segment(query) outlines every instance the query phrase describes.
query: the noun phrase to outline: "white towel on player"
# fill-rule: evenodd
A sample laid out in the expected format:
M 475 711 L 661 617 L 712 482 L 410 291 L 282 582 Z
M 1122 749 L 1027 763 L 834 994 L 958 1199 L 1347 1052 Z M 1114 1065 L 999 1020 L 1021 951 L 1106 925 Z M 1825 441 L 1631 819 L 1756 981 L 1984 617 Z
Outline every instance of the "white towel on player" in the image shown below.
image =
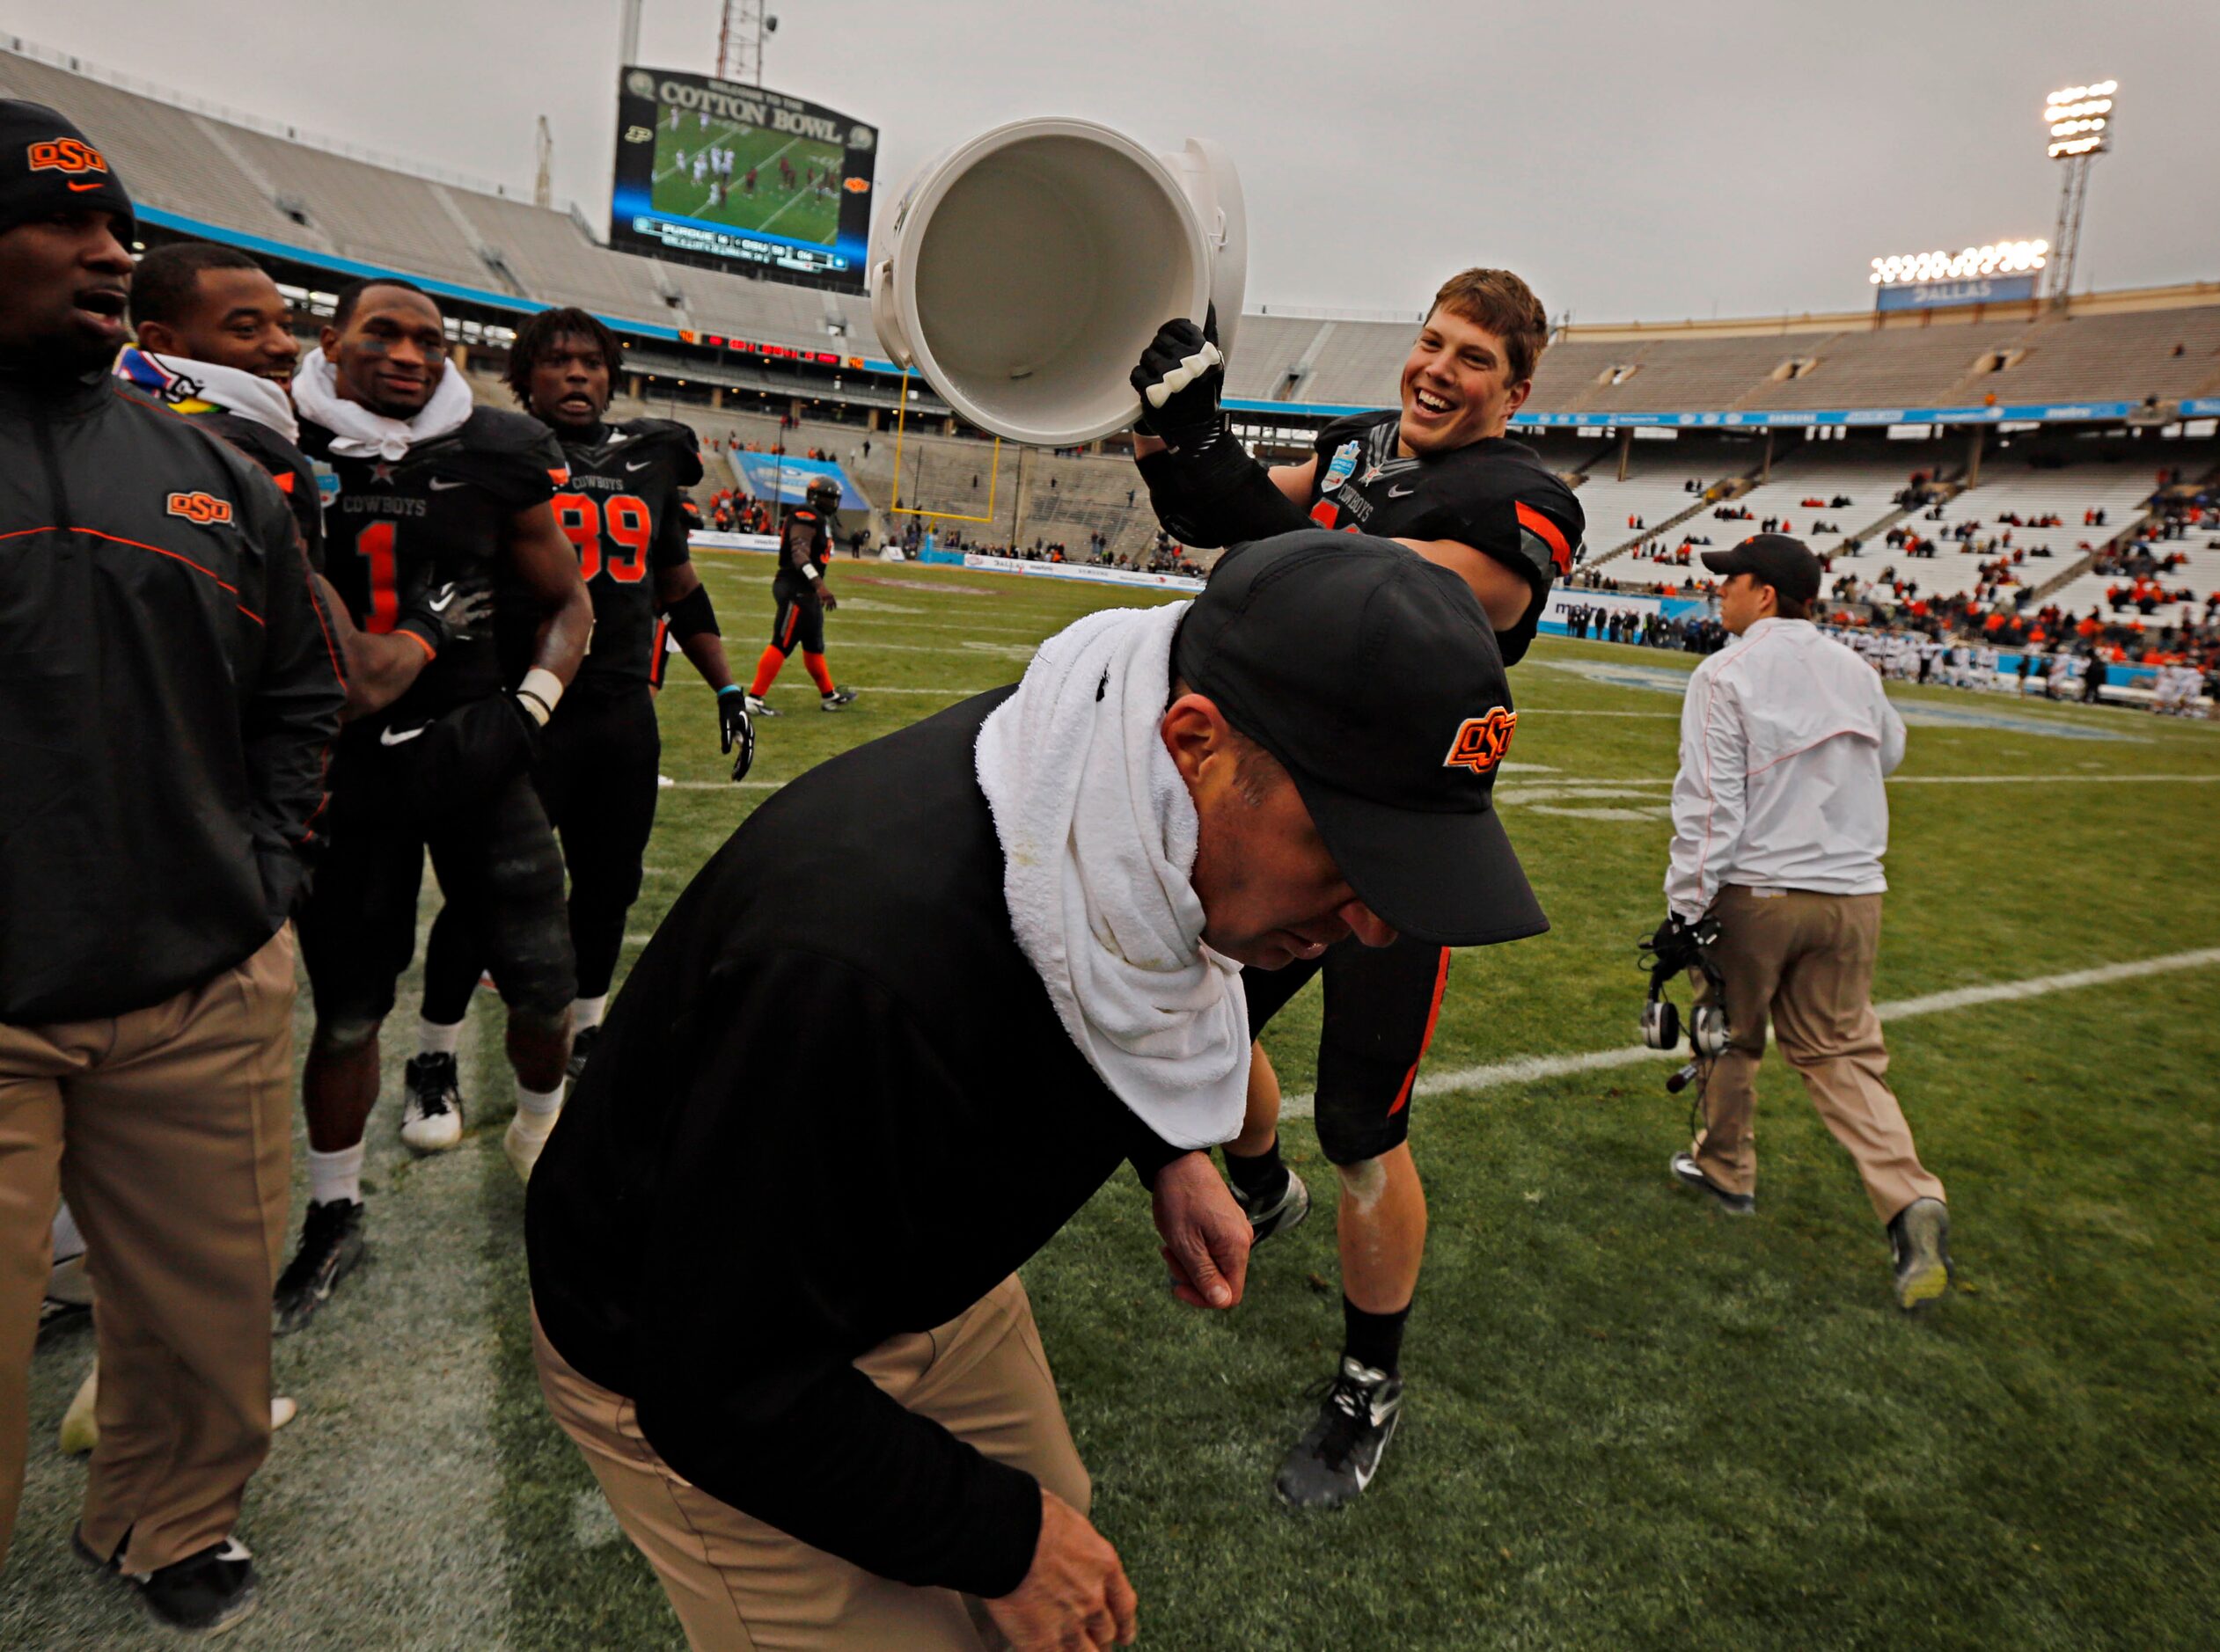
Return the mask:
M 331 450 L 342 457 L 397 460 L 406 457 L 413 446 L 450 434 L 465 422 L 473 410 L 473 399 L 462 371 L 450 364 L 443 369 L 429 403 L 410 420 L 401 421 L 338 396 L 334 366 L 313 346 L 303 354 L 292 384 L 292 398 L 300 415 L 333 432 Z
M 1203 944 L 1204 909 L 1190 881 L 1199 839 L 1197 811 L 1158 730 L 1169 693 L 1171 641 L 1186 603 L 1150 609 L 1111 609 L 1084 618 L 1042 644 L 1015 693 L 985 720 L 976 748 L 976 765 L 1005 858 L 1004 888 L 1019 947 L 1042 978 L 1065 1028 L 1110 1089 L 1158 1136 L 1179 1148 L 1200 1148 L 1233 1139 L 1243 1119 L 1250 1038 L 1238 965 Z

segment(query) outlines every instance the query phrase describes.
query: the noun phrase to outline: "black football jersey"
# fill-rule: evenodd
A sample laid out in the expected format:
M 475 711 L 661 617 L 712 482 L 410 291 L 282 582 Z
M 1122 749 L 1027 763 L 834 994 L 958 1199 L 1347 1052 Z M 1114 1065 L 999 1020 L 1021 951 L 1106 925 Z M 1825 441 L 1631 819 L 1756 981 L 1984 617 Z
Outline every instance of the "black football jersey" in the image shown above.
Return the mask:
M 570 480 L 553 501 L 557 521 L 575 545 L 595 610 L 594 637 L 573 691 L 608 689 L 652 681 L 658 636 L 653 571 L 689 560 L 688 529 L 693 515 L 686 490 L 703 475 L 695 432 L 683 423 L 648 417 L 604 426 L 584 438 L 561 438 Z
M 376 722 L 398 728 L 423 723 L 454 707 L 498 691 L 523 672 L 540 616 L 505 574 L 499 557 L 508 523 L 517 512 L 552 498 L 568 483 L 563 450 L 544 425 L 522 414 L 480 407 L 452 434 L 417 444 L 400 460 L 353 457 L 331 451 L 331 432 L 304 424 L 303 448 L 332 465 L 340 486 L 326 514 L 326 573 L 361 630 L 390 633 L 408 594 L 455 581 L 490 581 L 496 596 L 494 635 L 449 644 Z
M 778 570 L 773 581 L 795 587 L 815 587 L 803 570 L 813 567 L 821 577 L 832 549 L 831 526 L 817 509 L 805 506 L 790 508 L 780 523 Z
M 217 407 L 206 412 L 186 413 L 246 454 L 267 471 L 287 499 L 313 569 L 324 571 L 324 530 L 318 479 L 311 460 L 293 442 L 258 421 Z
M 1403 457 L 1398 455 L 1399 413 L 1392 410 L 1337 419 L 1318 433 L 1309 515 L 1323 527 L 1391 538 L 1452 540 L 1467 545 L 1520 572 L 1532 587 L 1533 597 L 1515 627 L 1497 636 L 1506 665 L 1521 658 L 1535 632 L 1553 581 L 1570 571 L 1585 533 L 1585 515 L 1572 490 L 1524 444 L 1493 436 L 1435 457 Z

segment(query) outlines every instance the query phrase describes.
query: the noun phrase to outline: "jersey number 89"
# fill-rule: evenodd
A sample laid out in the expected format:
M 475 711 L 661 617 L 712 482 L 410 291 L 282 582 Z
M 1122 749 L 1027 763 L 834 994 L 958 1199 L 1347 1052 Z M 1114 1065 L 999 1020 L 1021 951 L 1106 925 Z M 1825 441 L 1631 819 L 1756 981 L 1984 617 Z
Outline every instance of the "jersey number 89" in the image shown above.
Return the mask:
M 552 503 L 559 526 L 577 549 L 582 579 L 589 582 L 605 569 L 612 580 L 624 583 L 638 582 L 646 575 L 653 520 L 645 502 L 634 495 L 612 495 L 603 507 L 583 493 L 566 493 L 554 495 Z M 604 532 L 616 550 L 604 557 L 603 544 Z

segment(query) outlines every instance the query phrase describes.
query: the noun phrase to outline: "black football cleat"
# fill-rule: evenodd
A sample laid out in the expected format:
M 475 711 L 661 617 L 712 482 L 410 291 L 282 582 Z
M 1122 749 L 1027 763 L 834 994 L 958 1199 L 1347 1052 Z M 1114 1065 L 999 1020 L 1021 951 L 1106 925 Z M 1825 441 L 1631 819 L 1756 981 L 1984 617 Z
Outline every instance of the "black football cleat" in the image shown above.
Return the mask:
M 1311 1203 L 1306 1183 L 1291 1169 L 1286 1170 L 1284 1187 L 1275 1193 L 1251 1197 L 1229 1179 L 1227 1184 L 1235 1200 L 1250 1221 L 1253 1247 L 1268 1239 L 1300 1225 L 1309 1214 Z
M 360 1201 L 334 1200 L 308 1206 L 298 1250 L 278 1280 L 274 1294 L 275 1334 L 286 1335 L 303 1327 L 367 1254 L 363 1231 L 364 1207 Z
M 1401 1378 L 1366 1367 L 1344 1355 L 1337 1374 L 1317 1391 L 1322 1400 L 1318 1415 L 1281 1465 L 1275 1478 L 1275 1490 L 1283 1502 L 1296 1509 L 1337 1509 L 1354 1500 L 1371 1482 L 1399 1421 L 1403 1385 Z

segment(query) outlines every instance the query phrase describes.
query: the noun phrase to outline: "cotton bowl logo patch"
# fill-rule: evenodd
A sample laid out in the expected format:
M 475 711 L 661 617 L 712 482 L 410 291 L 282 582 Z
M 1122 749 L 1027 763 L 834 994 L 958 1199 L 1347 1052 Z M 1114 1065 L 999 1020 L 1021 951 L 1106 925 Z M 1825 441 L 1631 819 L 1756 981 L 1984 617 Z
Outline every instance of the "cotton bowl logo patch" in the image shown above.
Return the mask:
M 1459 727 L 1443 766 L 1469 768 L 1476 774 L 1486 773 L 1503 759 L 1516 727 L 1517 713 L 1502 707 L 1492 708 L 1483 716 L 1466 719 Z
M 1360 443 L 1353 438 L 1337 449 L 1330 460 L 1326 472 L 1320 484 L 1322 492 L 1331 492 L 1346 481 L 1356 469 Z
M 172 493 L 167 499 L 168 514 L 181 517 L 198 525 L 209 526 L 232 522 L 232 508 L 229 502 L 201 492 L 190 493 Z

